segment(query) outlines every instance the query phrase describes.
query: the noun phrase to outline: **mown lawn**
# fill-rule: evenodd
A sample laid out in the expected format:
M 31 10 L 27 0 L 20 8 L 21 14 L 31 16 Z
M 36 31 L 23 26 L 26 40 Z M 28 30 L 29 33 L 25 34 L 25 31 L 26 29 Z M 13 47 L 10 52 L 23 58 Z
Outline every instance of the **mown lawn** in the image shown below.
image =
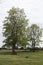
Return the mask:
M 0 65 L 43 65 L 43 51 L 31 52 L 27 52 L 17 51 L 17 55 L 13 55 L 12 56 L 11 51 L 7 50 L 0 50 Z

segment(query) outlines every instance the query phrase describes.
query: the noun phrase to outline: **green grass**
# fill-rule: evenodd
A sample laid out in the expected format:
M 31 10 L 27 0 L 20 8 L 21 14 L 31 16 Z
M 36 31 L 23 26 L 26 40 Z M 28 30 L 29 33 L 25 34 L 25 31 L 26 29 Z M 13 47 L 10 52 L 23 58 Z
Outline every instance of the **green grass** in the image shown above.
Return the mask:
M 43 65 L 43 51 L 30 52 L 27 52 L 17 51 L 17 55 L 13 55 L 12 56 L 11 51 L 5 50 L 0 50 L 0 65 Z

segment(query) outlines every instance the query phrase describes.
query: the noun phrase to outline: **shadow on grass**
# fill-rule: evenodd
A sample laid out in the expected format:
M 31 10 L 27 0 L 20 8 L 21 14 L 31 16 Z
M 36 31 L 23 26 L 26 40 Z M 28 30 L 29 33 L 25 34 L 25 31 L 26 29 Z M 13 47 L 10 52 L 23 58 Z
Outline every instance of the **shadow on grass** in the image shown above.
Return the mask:
M 0 55 L 11 55 L 15 55 L 23 53 L 27 53 L 31 52 L 34 53 L 34 52 L 27 50 L 16 50 L 16 53 L 18 54 L 13 54 L 12 51 L 13 50 L 0 50 Z
M 28 53 L 30 51 L 22 50 L 16 50 L 16 52 L 17 54 L 13 53 L 15 54 L 12 53 L 12 50 L 0 50 L 0 55 L 15 55 L 19 54 L 20 52 L 20 54 L 23 53 Z
M 0 55 L 12 55 L 12 51 L 10 50 L 0 50 Z

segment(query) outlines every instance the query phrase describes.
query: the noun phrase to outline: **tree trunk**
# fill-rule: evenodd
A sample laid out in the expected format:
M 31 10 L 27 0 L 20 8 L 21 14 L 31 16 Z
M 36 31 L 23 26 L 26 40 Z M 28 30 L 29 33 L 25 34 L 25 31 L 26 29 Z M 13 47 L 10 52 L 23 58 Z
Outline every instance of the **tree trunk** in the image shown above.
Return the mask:
M 35 52 L 35 46 L 32 47 L 33 52 Z
M 12 49 L 12 54 L 16 54 L 15 55 L 17 54 L 15 50 L 15 44 L 17 44 L 13 42 Z
M 33 43 L 32 41 L 32 51 L 35 52 L 35 42 Z

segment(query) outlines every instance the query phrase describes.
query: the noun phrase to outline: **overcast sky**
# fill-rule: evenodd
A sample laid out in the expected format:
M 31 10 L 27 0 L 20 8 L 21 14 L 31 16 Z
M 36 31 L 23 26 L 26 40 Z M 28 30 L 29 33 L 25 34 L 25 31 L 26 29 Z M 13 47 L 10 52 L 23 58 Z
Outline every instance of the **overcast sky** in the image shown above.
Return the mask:
M 3 38 L 2 31 L 3 23 L 4 19 L 7 14 L 7 10 L 8 12 L 10 8 L 11 10 L 12 7 L 16 7 L 23 8 L 25 12 L 28 19 L 29 19 L 29 23 L 30 25 L 36 23 L 34 24 L 38 24 L 42 29 L 43 27 L 43 0 L 0 0 L 0 47 L 3 43 L 2 44 Z

